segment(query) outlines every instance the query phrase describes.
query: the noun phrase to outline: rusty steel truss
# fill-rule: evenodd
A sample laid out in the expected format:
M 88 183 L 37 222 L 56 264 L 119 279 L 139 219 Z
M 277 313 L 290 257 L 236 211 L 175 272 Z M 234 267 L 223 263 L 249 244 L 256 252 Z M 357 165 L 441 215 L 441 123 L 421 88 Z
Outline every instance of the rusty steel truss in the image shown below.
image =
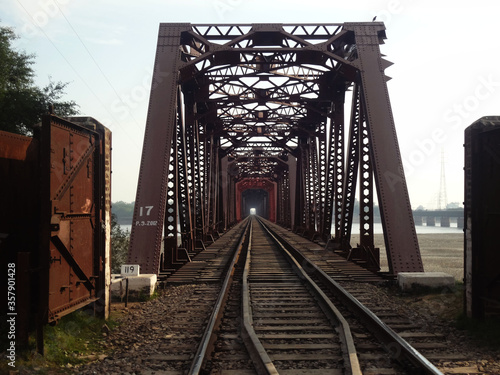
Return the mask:
M 129 261 L 140 264 L 144 272 L 154 273 L 179 265 L 241 217 L 241 190 L 245 185 L 249 189 L 264 188 L 273 199 L 268 205 L 268 215 L 308 237 L 328 242 L 328 247 L 349 257 L 360 259 L 373 269 L 379 269 L 378 249 L 374 247 L 373 228 L 374 190 L 378 195 L 390 272 L 423 271 L 391 108 L 384 71 L 391 63 L 381 57 L 379 46 L 385 38 L 385 27 L 381 22 L 310 25 L 298 24 L 199 25 L 187 24 L 160 24 L 158 42 L 131 237 Z M 356 192 L 359 190 L 361 239 L 355 247 L 350 244 Z

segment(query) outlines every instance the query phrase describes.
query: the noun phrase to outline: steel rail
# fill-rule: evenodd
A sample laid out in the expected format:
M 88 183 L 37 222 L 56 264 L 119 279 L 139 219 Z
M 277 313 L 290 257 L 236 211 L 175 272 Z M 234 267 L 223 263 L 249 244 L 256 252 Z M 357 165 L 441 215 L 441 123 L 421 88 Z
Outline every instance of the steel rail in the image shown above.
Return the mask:
M 253 224 L 251 219 L 250 221 L 250 230 L 246 262 L 245 263 L 243 275 L 242 286 L 242 338 L 259 375 L 274 375 L 279 374 L 262 344 L 259 339 L 253 327 L 253 323 L 251 306 L 248 280 L 250 267 L 252 234 Z
M 358 359 L 353 337 L 348 323 L 339 311 L 316 283 L 314 282 L 303 268 L 298 260 L 288 250 L 277 237 L 258 217 L 257 219 L 273 240 L 281 249 L 292 266 L 296 274 L 309 286 L 310 290 L 315 296 L 318 303 L 325 314 L 329 319 L 333 326 L 337 328 L 340 338 L 344 362 L 344 368 L 346 374 L 358 375 L 362 374 L 361 368 Z
M 319 279 L 325 286 L 331 292 L 354 314 L 364 323 L 366 327 L 382 344 L 392 358 L 402 364 L 406 368 L 411 367 L 412 373 L 417 374 L 422 374 L 443 375 L 443 373 L 438 369 L 426 358 L 382 321 L 370 310 L 361 303 L 334 280 L 287 241 L 270 228 L 264 225 L 269 231 L 279 238 L 284 247 L 293 254 L 295 258 L 309 270 L 308 273 Z
M 241 235 L 238 243 L 231 263 L 228 268 L 225 278 L 207 325 L 188 373 L 190 375 L 195 375 L 199 374 L 203 367 L 206 358 L 211 351 L 216 338 L 216 336 L 214 332 L 219 325 L 232 282 L 236 264 L 243 248 L 245 239 L 250 227 L 250 221 L 249 219 Z

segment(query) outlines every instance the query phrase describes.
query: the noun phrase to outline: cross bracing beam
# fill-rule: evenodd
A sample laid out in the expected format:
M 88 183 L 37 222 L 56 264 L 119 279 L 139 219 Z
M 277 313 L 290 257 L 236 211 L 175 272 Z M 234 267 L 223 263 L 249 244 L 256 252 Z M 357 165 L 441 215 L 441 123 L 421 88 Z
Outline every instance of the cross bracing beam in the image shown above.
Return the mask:
M 268 24 L 222 25 L 162 24 L 160 28 L 132 231 L 129 261 L 141 264 L 143 271 L 153 273 L 182 264 L 240 217 L 241 209 L 237 202 L 241 186 L 266 186 L 275 198 L 272 217 L 283 225 L 292 227 L 306 236 L 327 242 L 329 247 L 347 256 L 361 259 L 375 270 L 379 265 L 378 252 L 373 243 L 373 200 L 376 192 L 381 212 L 390 272 L 421 271 L 422 267 L 387 90 L 384 70 L 391 64 L 382 58 L 379 47 L 385 37 L 385 27 L 381 22 L 314 25 L 310 24 Z M 359 185 L 361 240 L 357 248 L 350 245 L 357 185 Z M 344 108 L 346 95 L 352 89 L 351 118 L 346 120 Z

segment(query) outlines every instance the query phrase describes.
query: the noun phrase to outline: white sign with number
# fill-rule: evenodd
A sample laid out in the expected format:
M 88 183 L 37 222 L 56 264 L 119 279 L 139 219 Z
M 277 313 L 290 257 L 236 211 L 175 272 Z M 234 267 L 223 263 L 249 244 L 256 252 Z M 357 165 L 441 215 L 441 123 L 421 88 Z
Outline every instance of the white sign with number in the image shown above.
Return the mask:
M 139 270 L 140 266 L 138 265 L 122 265 L 121 268 L 121 275 L 124 276 L 138 276 L 139 274 Z

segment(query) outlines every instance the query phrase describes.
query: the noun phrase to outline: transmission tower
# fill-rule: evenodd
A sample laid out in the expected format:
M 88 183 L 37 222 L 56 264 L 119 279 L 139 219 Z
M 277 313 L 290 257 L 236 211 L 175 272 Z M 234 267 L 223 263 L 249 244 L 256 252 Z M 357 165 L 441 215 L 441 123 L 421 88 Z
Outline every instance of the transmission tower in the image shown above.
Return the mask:
M 447 196 L 446 182 L 445 173 L 445 164 L 444 151 L 445 150 L 441 149 L 441 166 L 440 183 L 439 192 L 438 196 L 437 209 L 446 209 L 447 205 L 448 205 Z

